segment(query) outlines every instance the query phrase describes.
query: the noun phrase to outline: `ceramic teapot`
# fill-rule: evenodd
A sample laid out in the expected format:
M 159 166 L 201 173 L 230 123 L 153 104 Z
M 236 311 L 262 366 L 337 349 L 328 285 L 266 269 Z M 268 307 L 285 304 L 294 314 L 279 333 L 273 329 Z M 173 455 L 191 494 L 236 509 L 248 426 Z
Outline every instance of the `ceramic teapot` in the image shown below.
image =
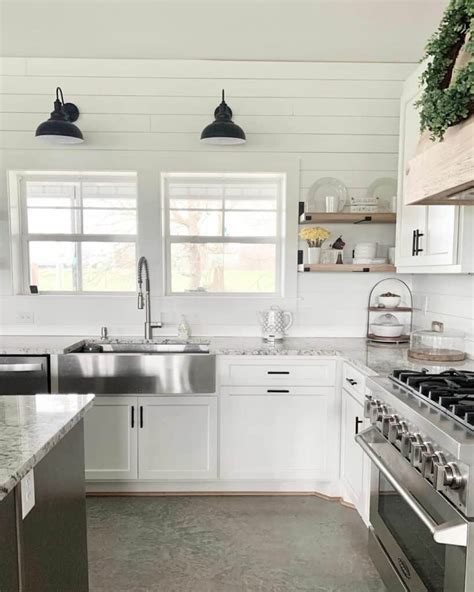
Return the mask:
M 268 311 L 260 311 L 258 314 L 262 329 L 263 338 L 268 341 L 282 340 L 285 335 L 285 331 L 292 325 L 293 317 L 290 312 L 283 311 L 277 306 L 272 306 Z

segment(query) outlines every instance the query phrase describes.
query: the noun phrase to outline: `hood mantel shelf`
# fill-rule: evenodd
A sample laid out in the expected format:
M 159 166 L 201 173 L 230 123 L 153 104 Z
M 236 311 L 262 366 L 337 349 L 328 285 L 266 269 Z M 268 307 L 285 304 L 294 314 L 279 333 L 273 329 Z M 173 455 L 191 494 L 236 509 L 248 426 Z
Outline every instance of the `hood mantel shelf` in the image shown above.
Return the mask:
M 418 145 L 417 154 L 409 163 L 405 172 L 406 181 L 405 204 L 410 205 L 474 205 L 474 115 L 467 120 L 450 128 L 446 132 L 442 142 L 432 142 L 427 135 L 423 134 Z

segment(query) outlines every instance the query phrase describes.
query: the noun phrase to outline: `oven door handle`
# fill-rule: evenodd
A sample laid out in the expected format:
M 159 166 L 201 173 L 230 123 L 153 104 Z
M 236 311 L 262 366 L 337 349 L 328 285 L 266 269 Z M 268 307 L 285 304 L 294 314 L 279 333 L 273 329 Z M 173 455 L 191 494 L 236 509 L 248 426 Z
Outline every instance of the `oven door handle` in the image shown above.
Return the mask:
M 467 523 L 463 521 L 453 520 L 438 525 L 411 494 L 394 476 L 381 457 L 376 454 L 363 436 L 374 431 L 372 427 L 354 437 L 356 441 L 374 464 L 390 483 L 402 498 L 428 529 L 437 543 L 446 545 L 467 546 L 467 536 L 468 532 Z
M 0 363 L 0 372 L 28 372 L 43 371 L 43 363 Z

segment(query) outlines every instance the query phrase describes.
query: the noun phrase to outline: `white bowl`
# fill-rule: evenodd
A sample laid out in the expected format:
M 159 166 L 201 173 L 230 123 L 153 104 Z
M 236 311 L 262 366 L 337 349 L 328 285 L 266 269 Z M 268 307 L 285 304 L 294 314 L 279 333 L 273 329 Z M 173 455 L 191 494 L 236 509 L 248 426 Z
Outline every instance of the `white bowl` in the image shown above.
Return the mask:
M 400 303 L 401 301 L 401 297 L 399 296 L 383 296 L 379 295 L 378 298 L 378 303 L 383 306 L 387 308 L 393 308 L 397 307 Z
M 371 324 L 371 333 L 376 336 L 385 337 L 398 337 L 402 334 L 404 329 L 404 325 L 391 325 Z

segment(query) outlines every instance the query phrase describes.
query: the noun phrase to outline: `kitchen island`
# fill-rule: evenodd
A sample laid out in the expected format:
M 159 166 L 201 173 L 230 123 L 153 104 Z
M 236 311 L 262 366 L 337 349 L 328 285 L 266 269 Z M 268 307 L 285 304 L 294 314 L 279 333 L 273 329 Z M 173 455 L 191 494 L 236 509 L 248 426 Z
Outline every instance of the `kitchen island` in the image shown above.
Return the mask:
M 87 549 L 84 474 L 84 454 L 83 417 L 93 403 L 94 395 L 25 395 L 21 396 L 0 396 L 0 590 L 8 592 L 19 590 L 38 592 L 56 590 L 84 592 L 88 590 Z

